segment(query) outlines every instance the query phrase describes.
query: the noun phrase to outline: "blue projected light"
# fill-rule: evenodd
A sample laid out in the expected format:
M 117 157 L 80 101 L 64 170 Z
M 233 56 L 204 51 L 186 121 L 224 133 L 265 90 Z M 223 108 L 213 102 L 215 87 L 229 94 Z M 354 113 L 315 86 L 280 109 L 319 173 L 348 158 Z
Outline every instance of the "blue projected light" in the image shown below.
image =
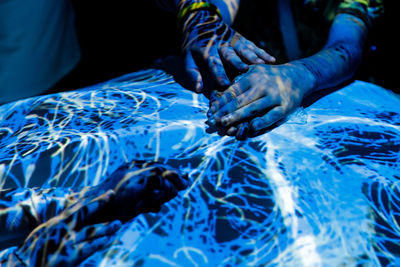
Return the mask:
M 116 232 L 112 246 L 93 255 L 83 263 L 110 266 L 130 265 L 153 266 L 311 266 L 400 265 L 400 98 L 392 93 L 375 85 L 358 81 L 319 100 L 309 107 L 297 111 L 282 125 L 263 135 L 242 142 L 230 137 L 206 133 L 208 101 L 205 97 L 185 90 L 163 71 L 150 69 L 130 74 L 108 82 L 75 91 L 32 98 L 0 106 L 0 183 L 2 188 L 19 187 L 75 187 L 99 184 L 122 164 L 136 159 L 153 160 L 170 165 L 188 173 L 191 183 L 189 187 L 163 206 L 160 212 L 140 215 L 125 224 Z

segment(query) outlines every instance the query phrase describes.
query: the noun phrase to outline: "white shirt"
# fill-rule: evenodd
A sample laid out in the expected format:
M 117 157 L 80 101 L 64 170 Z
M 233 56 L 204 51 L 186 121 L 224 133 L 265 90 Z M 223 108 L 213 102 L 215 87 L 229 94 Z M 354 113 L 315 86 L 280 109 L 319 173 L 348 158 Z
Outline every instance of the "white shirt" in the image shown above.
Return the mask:
M 47 90 L 71 70 L 79 62 L 80 52 L 74 22 L 75 17 L 72 3 L 68 0 L 0 0 L 0 104 L 18 99 L 36 95 Z

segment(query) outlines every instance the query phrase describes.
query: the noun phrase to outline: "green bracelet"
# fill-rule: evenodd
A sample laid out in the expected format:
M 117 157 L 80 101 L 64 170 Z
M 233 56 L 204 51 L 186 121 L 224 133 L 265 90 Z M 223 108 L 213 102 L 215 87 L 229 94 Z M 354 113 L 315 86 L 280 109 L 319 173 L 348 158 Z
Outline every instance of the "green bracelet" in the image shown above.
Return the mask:
M 177 19 L 178 25 L 181 25 L 181 22 L 187 17 L 189 13 L 201 10 L 207 10 L 214 11 L 220 18 L 222 17 L 220 12 L 218 8 L 214 5 L 208 2 L 195 2 L 197 3 L 193 3 L 186 7 L 182 9 L 178 12 Z

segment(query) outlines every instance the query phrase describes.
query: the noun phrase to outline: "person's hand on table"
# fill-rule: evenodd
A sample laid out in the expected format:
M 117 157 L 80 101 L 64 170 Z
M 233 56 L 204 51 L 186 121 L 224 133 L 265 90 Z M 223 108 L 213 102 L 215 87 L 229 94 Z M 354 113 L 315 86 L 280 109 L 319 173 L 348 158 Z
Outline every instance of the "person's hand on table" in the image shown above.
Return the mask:
M 223 126 L 226 130 L 227 134 L 241 139 L 247 135 L 249 131 L 254 133 L 264 129 L 283 119 L 300 106 L 304 95 L 312 89 L 314 82 L 312 74 L 299 64 L 271 65 L 264 64 L 252 66 L 248 72 L 238 77 L 234 83 L 210 104 L 209 123 Z
M 217 12 L 210 10 L 200 10 L 198 11 L 189 13 L 187 17 L 181 21 L 182 30 L 184 39 L 182 47 L 185 60 L 185 67 L 190 81 L 197 92 L 201 92 L 203 85 L 203 80 L 199 68 L 199 64 L 204 64 L 220 87 L 224 88 L 228 87 L 231 83 L 225 71 L 223 63 L 227 64 L 236 71 L 242 73 L 248 70 L 250 64 L 274 63 L 276 59 L 236 32 L 221 19 Z

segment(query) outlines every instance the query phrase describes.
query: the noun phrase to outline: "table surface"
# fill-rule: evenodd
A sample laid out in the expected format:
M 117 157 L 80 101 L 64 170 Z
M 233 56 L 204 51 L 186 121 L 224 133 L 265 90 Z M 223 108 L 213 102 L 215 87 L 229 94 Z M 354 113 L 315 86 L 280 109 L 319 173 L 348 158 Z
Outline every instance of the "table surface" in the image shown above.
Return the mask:
M 268 264 L 268 266 L 355 266 L 400 265 L 400 98 L 389 91 L 375 85 L 358 81 L 320 99 L 308 107 L 299 109 L 282 125 L 265 134 L 240 142 L 231 137 L 206 132 L 207 99 L 183 88 L 169 75 L 160 70 L 149 69 L 134 73 L 100 84 L 74 91 L 25 99 L 0 106 L 0 188 L 21 187 L 75 187 L 99 184 L 121 164 L 136 159 L 157 161 L 168 164 L 188 173 L 192 183 L 190 187 L 164 205 L 159 213 L 143 214 L 126 223 L 115 235 L 114 245 L 106 250 L 98 252 L 86 261 L 101 263 L 105 266 L 140 264 L 144 266 L 255 266 Z

